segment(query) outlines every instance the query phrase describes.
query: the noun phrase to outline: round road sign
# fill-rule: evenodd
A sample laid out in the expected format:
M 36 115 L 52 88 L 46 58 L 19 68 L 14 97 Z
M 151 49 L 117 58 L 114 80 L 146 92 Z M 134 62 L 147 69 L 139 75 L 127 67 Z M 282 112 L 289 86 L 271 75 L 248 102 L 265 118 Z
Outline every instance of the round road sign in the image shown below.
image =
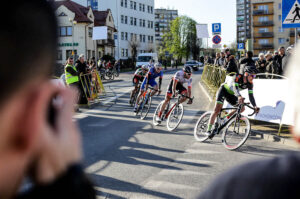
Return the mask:
M 220 44 L 221 42 L 221 37 L 219 35 L 215 35 L 212 39 L 213 43 L 216 44 Z

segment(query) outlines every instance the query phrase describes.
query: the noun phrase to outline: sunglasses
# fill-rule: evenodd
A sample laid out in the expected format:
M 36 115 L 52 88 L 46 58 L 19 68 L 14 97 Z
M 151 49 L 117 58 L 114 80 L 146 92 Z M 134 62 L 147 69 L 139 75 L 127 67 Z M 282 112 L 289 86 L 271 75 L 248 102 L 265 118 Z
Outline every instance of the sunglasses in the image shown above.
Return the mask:
M 190 73 L 189 73 L 185 73 L 189 76 L 193 75 Z
M 257 76 L 254 74 L 250 75 L 254 78 Z

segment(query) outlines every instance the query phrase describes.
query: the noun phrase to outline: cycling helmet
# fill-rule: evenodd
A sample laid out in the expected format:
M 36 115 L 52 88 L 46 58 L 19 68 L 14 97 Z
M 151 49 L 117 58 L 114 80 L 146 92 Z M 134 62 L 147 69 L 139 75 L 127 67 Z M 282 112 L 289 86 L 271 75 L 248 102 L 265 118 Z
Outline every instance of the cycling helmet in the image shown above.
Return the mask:
M 252 74 L 256 74 L 260 72 L 255 68 L 257 67 L 254 66 L 246 66 L 244 70 L 244 73 Z
M 192 73 L 192 70 L 190 66 L 184 66 L 183 71 L 187 73 Z
M 162 65 L 159 63 L 157 63 L 154 65 L 155 69 L 162 68 Z
M 145 65 L 141 65 L 143 66 L 141 68 L 145 70 L 149 70 L 149 67 Z

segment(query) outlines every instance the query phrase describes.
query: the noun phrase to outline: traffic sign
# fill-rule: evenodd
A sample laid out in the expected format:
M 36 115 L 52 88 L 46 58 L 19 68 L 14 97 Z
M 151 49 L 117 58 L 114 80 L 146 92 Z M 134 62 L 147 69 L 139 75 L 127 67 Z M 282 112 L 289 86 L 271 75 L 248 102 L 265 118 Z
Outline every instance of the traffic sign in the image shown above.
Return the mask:
M 282 0 L 282 27 L 285 28 L 295 28 L 300 27 L 300 5 L 298 0 Z
M 238 50 L 244 50 L 245 48 L 245 47 L 244 43 L 238 43 Z
M 213 43 L 216 44 L 220 44 L 221 42 L 221 37 L 219 35 L 215 35 L 212 39 Z
M 219 49 L 222 48 L 222 45 L 220 44 L 214 44 L 211 46 L 215 49 Z
M 212 33 L 215 34 L 221 34 L 221 23 L 213 23 L 212 26 Z

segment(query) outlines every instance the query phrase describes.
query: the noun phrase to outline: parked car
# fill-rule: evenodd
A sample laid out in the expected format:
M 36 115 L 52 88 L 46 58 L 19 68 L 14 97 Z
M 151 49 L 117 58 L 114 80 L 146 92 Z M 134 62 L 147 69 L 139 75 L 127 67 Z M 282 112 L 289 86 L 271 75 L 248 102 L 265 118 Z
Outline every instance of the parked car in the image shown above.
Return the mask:
M 204 64 L 201 62 L 197 62 L 199 66 L 200 67 L 204 67 Z
M 194 61 L 187 61 L 184 66 L 188 66 L 193 67 L 191 68 L 195 71 L 198 71 L 200 69 L 198 68 L 199 66 L 198 62 Z

